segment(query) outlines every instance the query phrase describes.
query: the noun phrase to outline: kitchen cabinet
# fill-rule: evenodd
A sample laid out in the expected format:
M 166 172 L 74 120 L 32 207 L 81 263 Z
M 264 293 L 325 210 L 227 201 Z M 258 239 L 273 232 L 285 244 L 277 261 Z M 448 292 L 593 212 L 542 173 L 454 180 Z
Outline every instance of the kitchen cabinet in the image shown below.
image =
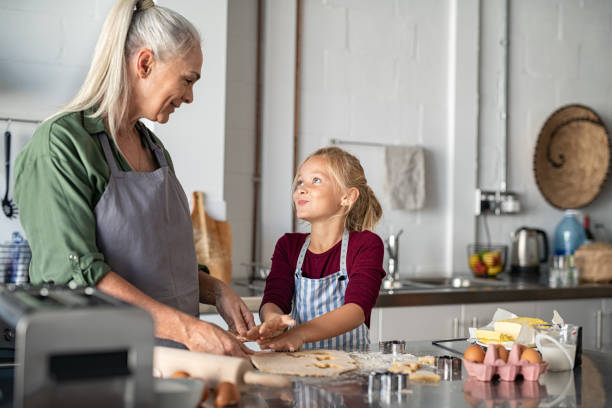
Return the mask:
M 600 336 L 601 349 L 612 350 L 612 298 L 604 299 L 579 299 L 523 302 L 481 303 L 429 306 L 384 307 L 374 308 L 371 316 L 370 339 L 372 343 L 384 340 L 428 340 L 448 338 L 468 337 L 468 327 L 480 327 L 489 323 L 497 308 L 505 309 L 520 316 L 537 317 L 549 321 L 555 309 L 569 323 L 577 324 L 583 326 L 583 348 L 596 349 L 598 344 L 597 337 Z
M 461 305 L 443 305 L 439 306 L 419 306 L 374 308 L 371 315 L 370 336 L 371 342 L 394 340 L 425 340 L 451 338 L 458 337 L 460 333 Z

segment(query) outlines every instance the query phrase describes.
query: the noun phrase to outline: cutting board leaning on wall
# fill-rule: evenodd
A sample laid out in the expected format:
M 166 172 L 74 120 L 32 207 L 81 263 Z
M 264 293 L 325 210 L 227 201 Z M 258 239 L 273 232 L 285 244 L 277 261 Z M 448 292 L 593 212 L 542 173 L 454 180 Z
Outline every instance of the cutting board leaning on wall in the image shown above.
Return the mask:
M 193 193 L 193 210 L 191 215 L 194 234 L 194 239 L 197 258 L 198 263 L 206 265 L 210 271 L 210 275 L 228 284 L 231 282 L 232 261 L 232 248 L 231 229 L 228 222 L 215 220 L 206 213 L 204 205 L 204 194 L 198 190 Z

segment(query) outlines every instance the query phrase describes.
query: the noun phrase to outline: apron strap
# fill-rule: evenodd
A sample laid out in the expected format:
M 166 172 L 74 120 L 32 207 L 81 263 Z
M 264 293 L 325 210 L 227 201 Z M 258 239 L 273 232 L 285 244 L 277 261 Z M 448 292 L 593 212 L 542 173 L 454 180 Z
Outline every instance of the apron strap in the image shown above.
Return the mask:
M 143 125 L 144 128 L 145 138 L 149 147 L 154 153 L 160 167 L 167 167 L 168 165 L 166 158 L 161 147 L 154 143 L 147 128 Z
M 345 275 L 347 272 L 347 266 L 346 262 L 348 246 L 349 238 L 349 231 L 345 229 L 343 233 L 341 246 L 340 265 L 340 269 Z M 310 236 L 308 236 L 303 244 L 299 254 L 296 266 L 295 273 L 296 277 L 301 275 L 301 269 L 303 262 L 305 258 L 306 252 L 310 242 Z
M 110 169 L 113 176 L 119 176 L 120 172 L 110 146 L 110 144 L 106 132 L 101 132 L 97 134 L 103 149 L 103 152 Z
M 308 236 L 303 244 L 299 254 L 296 266 L 295 275 L 299 277 L 300 275 L 301 277 L 301 269 L 306 253 L 308 247 L 310 242 L 310 236 Z
M 345 229 L 343 233 L 342 240 L 341 248 L 340 265 L 340 270 L 344 272 L 345 273 L 347 273 L 347 267 L 346 262 L 348 246 L 349 236 L 349 231 Z

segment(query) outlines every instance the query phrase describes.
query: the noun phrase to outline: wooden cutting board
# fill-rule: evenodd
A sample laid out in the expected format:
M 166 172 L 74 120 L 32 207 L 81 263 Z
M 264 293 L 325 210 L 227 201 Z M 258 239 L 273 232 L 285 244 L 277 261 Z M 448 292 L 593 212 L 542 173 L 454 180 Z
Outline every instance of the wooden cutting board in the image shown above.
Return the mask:
M 228 284 L 231 282 L 232 260 L 232 246 L 231 229 L 228 222 L 215 220 L 206 213 L 204 205 L 204 194 L 198 190 L 193 193 L 193 210 L 191 215 L 194 234 L 194 239 L 196 252 L 198 263 L 206 265 L 209 269 L 212 276 Z

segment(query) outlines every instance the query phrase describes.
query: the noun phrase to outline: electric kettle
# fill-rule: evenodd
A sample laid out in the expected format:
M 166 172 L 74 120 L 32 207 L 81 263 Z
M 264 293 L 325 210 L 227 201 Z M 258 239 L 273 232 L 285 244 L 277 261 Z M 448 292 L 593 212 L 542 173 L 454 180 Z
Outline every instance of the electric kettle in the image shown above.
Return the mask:
M 549 252 L 548 247 L 548 240 L 545 231 L 536 228 L 522 227 L 511 233 L 511 272 L 521 274 L 526 273 L 531 274 L 535 274 L 539 273 L 540 264 L 547 261 Z

